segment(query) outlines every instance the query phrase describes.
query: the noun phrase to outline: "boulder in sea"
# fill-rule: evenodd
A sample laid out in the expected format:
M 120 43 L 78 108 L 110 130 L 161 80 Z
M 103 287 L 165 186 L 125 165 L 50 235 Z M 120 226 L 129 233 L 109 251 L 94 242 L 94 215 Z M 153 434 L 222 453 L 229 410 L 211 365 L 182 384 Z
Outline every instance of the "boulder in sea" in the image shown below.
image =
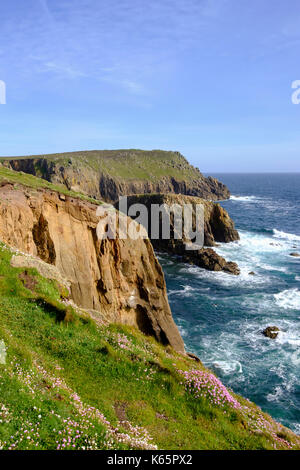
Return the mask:
M 202 268 L 212 271 L 223 271 L 231 274 L 238 275 L 240 274 L 240 270 L 237 264 L 233 262 L 227 262 L 223 257 L 216 253 L 213 249 L 209 248 L 204 248 L 197 251 L 192 251 L 188 254 L 184 254 L 183 258 L 185 262 L 191 262 L 196 265 Z
M 250 274 L 248 275 L 254 276 L 256 274 L 254 273 L 256 272 L 252 271 L 248 273 Z
M 262 334 L 267 337 L 272 339 L 276 339 L 280 330 L 278 327 L 274 326 L 270 326 L 266 328 L 262 331 Z
M 292 252 L 291 254 L 290 252 L 290 256 L 295 257 L 300 257 L 300 254 L 297 252 Z
M 237 264 L 238 263 L 232 262 L 227 262 L 223 269 L 226 272 L 234 275 L 238 275 L 240 274 L 240 270 Z

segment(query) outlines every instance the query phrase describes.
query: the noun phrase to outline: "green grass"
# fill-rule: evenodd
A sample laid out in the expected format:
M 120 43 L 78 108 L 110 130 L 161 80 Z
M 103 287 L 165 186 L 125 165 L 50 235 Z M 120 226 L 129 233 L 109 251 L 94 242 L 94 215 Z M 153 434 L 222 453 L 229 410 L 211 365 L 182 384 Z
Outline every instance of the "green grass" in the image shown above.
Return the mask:
M 44 158 L 58 165 L 66 167 L 72 164 L 74 169 L 89 169 L 97 172 L 101 172 L 117 179 L 128 180 L 136 179 L 146 181 L 157 181 L 164 177 L 173 177 L 180 181 L 186 181 L 197 180 L 201 176 L 198 170 L 188 163 L 186 159 L 178 152 L 156 150 L 148 151 L 133 149 L 125 150 L 110 150 L 73 152 L 57 154 L 4 158 L 7 160 L 35 159 L 36 161 L 34 165 L 37 176 L 43 177 L 43 167 L 39 159 Z
M 99 327 L 92 321 L 82 316 L 67 303 L 62 301 L 60 291 L 55 282 L 44 279 L 34 269 L 26 270 L 26 275 L 32 279 L 34 287 L 30 290 L 24 287 L 22 276 L 23 268 L 11 268 L 10 261 L 13 252 L 2 244 L 0 248 L 0 341 L 4 340 L 7 351 L 6 364 L 0 364 L 0 448 L 37 449 L 55 449 L 65 444 L 67 448 L 116 449 L 156 448 L 161 449 L 264 449 L 299 447 L 296 436 L 284 428 L 279 426 L 253 404 L 232 394 L 247 411 L 243 412 L 228 405 L 216 406 L 205 396 L 197 398 L 186 390 L 183 379 L 178 370 L 198 369 L 208 373 L 202 365 L 165 347 L 132 328 L 116 325 Z M 256 427 L 260 419 L 270 424 L 268 429 Z M 284 441 L 278 441 L 279 430 Z
M 18 185 L 27 187 L 38 190 L 39 189 L 47 189 L 59 193 L 63 194 L 72 198 L 76 198 L 90 202 L 94 204 L 101 204 L 101 202 L 97 200 L 78 192 L 72 191 L 67 189 L 66 186 L 57 184 L 56 185 L 45 180 L 27 173 L 19 172 L 0 166 L 0 183 L 8 182 L 14 184 L 17 190 Z

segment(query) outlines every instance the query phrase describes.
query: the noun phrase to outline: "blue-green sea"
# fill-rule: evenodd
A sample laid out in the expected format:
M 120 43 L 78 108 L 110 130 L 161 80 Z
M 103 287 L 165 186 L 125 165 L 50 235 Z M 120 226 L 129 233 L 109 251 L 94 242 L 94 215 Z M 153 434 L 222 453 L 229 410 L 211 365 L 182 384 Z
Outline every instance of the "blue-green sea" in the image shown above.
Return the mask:
M 176 322 L 184 339 L 187 351 L 193 352 L 229 386 L 236 392 L 252 400 L 276 419 L 300 434 L 300 258 L 290 257 L 291 252 L 300 252 L 300 174 L 214 174 L 231 189 L 231 200 L 221 202 L 235 222 L 241 238 L 239 242 L 220 245 L 216 250 L 228 260 L 237 262 L 241 269 L 241 276 L 209 272 L 197 267 L 179 263 L 169 256 L 158 254 L 165 273 L 170 304 Z M 261 332 L 265 327 L 277 325 L 281 330 L 276 340 L 264 337 Z M 248 274 L 255 271 L 255 276 Z

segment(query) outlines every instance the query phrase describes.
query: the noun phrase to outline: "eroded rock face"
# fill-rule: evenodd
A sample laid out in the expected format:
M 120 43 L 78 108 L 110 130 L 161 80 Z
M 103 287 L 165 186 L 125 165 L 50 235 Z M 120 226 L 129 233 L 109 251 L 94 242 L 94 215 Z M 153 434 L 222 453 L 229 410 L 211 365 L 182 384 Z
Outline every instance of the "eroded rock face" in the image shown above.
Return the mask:
M 163 272 L 155 256 L 149 239 L 132 240 L 128 239 L 98 240 L 96 230 L 99 218 L 96 214 L 97 206 L 83 201 L 65 196 L 60 198 L 58 193 L 42 190 L 33 190 L 26 188 L 15 188 L 10 183 L 0 187 L 0 239 L 9 245 L 27 253 L 32 254 L 57 267 L 70 284 L 72 299 L 81 307 L 98 311 L 107 319 L 112 322 L 127 324 L 136 326 L 146 334 L 155 336 L 162 344 L 169 344 L 179 351 L 184 351 L 184 345 L 171 314 L 168 302 Z M 105 223 L 105 217 L 100 223 Z
M 149 195 L 129 196 L 127 199 L 127 207 L 128 209 L 136 204 L 142 204 L 146 206 L 148 211 L 148 230 L 151 241 L 155 249 L 167 252 L 181 256 L 183 261 L 193 264 L 205 269 L 213 271 L 222 271 L 239 276 L 240 271 L 236 263 L 232 262 L 228 262 L 221 256 L 216 253 L 211 247 L 215 246 L 217 241 L 226 243 L 239 240 L 239 235 L 234 226 L 233 222 L 226 211 L 218 204 L 214 203 L 195 197 L 167 194 L 169 195 L 154 194 L 156 195 Z M 154 238 L 151 233 L 151 208 L 154 205 L 162 206 L 164 203 L 170 207 L 175 204 L 181 207 L 185 204 L 189 204 L 193 207 L 194 217 L 195 215 L 195 206 L 200 203 L 204 209 L 204 244 L 206 248 L 195 250 L 186 250 L 186 244 L 190 244 L 192 241 L 184 236 L 182 239 L 176 239 L 176 229 L 172 215 L 170 219 L 171 223 L 170 235 L 170 239 Z M 193 222 L 193 230 L 195 230 L 195 219 Z M 118 203 L 115 207 L 119 207 Z

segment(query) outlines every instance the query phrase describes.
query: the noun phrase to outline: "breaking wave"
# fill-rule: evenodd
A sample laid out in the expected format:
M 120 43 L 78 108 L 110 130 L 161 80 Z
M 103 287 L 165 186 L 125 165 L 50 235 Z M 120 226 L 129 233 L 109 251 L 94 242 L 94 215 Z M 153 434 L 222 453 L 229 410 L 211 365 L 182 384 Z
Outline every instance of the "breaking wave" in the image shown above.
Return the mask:
M 278 306 L 284 309 L 300 309 L 300 292 L 299 290 L 295 288 L 296 289 L 288 289 L 274 295 L 275 300 Z
M 286 233 L 282 231 L 276 230 L 278 229 L 273 229 L 273 233 L 275 238 L 284 239 L 291 241 L 300 241 L 300 236 L 298 235 L 293 234 L 289 233 Z

